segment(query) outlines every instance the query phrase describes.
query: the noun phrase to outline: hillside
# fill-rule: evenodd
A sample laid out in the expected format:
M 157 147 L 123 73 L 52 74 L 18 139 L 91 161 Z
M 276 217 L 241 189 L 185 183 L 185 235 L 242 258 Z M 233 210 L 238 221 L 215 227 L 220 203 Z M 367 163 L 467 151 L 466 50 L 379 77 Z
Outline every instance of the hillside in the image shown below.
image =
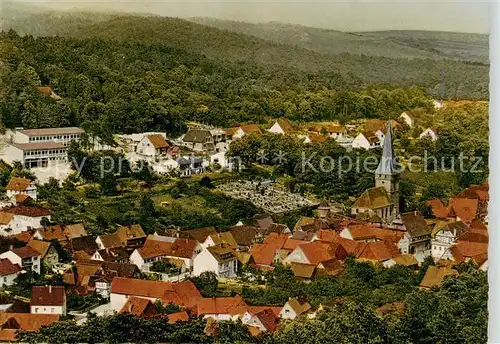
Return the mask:
M 488 63 L 488 35 L 462 33 L 421 31 L 346 32 L 309 27 L 298 25 L 275 22 L 258 24 L 235 21 L 196 17 L 187 19 L 196 23 L 232 32 L 242 33 L 270 41 L 304 48 L 322 53 L 335 54 L 349 53 L 396 58 L 429 58 L 438 59 L 443 58 L 460 59 L 477 62 Z
M 10 17 L 9 8 L 3 14 L 3 30 L 12 28 L 21 33 L 39 36 L 56 35 L 76 38 L 113 40 L 129 42 L 154 43 L 185 51 L 190 54 L 203 55 L 212 60 L 244 66 L 253 73 L 246 73 L 246 78 L 266 75 L 268 79 L 275 80 L 267 85 L 271 87 L 277 85 L 276 80 L 281 79 L 292 85 L 305 80 L 315 80 L 316 87 L 330 87 L 353 88 L 380 85 L 390 85 L 398 87 L 410 87 L 416 85 L 423 87 L 432 95 L 437 97 L 442 95 L 442 72 L 445 76 L 445 97 L 458 98 L 484 99 L 488 98 L 488 81 L 489 69 L 487 65 L 467 63 L 449 60 L 392 58 L 351 54 L 335 54 L 316 51 L 284 43 L 278 43 L 237 32 L 232 32 L 211 27 L 176 18 L 148 16 L 123 16 L 109 13 L 95 14 L 83 12 L 41 12 L 31 13 L 27 10 L 17 12 L 16 16 Z M 355 44 L 336 44 L 340 46 L 371 46 L 361 42 L 370 38 L 326 30 L 335 33 L 340 37 L 355 37 L 360 41 Z M 391 51 L 397 50 L 380 45 L 380 49 Z M 408 55 L 413 50 L 407 48 Z

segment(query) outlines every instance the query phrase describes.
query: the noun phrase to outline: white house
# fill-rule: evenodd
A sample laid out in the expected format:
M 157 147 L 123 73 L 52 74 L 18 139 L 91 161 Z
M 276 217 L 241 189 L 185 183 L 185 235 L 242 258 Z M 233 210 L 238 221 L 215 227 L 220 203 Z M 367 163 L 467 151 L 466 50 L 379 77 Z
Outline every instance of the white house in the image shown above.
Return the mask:
M 182 137 L 182 141 L 185 146 L 195 151 L 210 151 L 214 150 L 214 139 L 210 131 L 208 130 L 195 129 L 191 129 Z
M 437 260 L 440 259 L 452 259 L 451 253 L 448 249 L 453 245 L 458 237 L 468 231 L 467 225 L 462 222 L 453 222 L 440 229 L 439 230 L 431 241 L 431 245 L 432 249 L 431 253 L 433 258 Z
M 175 170 L 180 167 L 176 160 L 169 158 L 170 159 L 162 160 L 158 163 L 152 164 L 151 166 L 154 172 L 159 173 L 168 173 Z
M 30 304 L 30 314 L 51 314 L 66 315 L 66 294 L 64 286 L 52 286 L 33 286 Z
M 149 265 L 165 258 L 175 258 L 183 260 L 188 269 L 193 269 L 193 262 L 198 253 L 202 252 L 202 247 L 196 240 L 150 235 L 142 247 L 134 250 L 130 257 L 130 263 L 134 264 L 141 270 L 149 270 Z M 148 267 L 145 266 L 147 263 Z
M 13 285 L 14 284 L 14 280 L 18 277 L 22 270 L 20 266 L 20 265 L 12 263 L 9 259 L 5 258 L 1 258 L 3 259 L 0 259 L 0 287 Z
M 438 138 L 438 130 L 434 128 L 428 128 L 422 132 L 419 136 L 419 139 L 422 139 L 426 137 L 429 137 L 433 142 L 437 140 Z
M 415 119 L 411 113 L 407 111 L 408 112 L 404 112 L 398 117 L 401 119 L 410 127 L 413 127 L 415 123 Z
M 237 274 L 237 267 L 238 261 L 234 253 L 233 249 L 227 247 L 215 246 L 204 248 L 194 259 L 193 275 L 198 276 L 203 272 L 210 271 L 214 272 L 218 277 L 227 278 L 235 278 Z
M 285 118 L 279 118 L 271 127 L 268 131 L 268 132 L 278 134 L 285 135 L 289 134 L 293 131 L 293 127 L 289 120 Z
M 433 105 L 435 109 L 440 109 L 444 107 L 444 105 L 442 101 L 435 101 L 437 100 L 433 101 Z
M 381 145 L 380 139 L 374 134 L 366 133 L 361 133 L 356 136 L 352 142 L 352 148 L 356 149 L 357 148 L 362 148 L 366 150 L 367 150 L 380 147 Z
M 4 208 L 0 213 L 0 230 L 4 230 L 10 229 L 7 235 L 16 234 L 28 230 L 29 227 L 34 228 L 42 227 L 43 218 L 50 220 L 51 217 L 50 210 L 39 207 L 32 207 L 20 205 Z
M 290 319 L 292 320 L 296 318 L 302 314 L 308 311 L 311 307 L 307 302 L 302 304 L 295 298 L 289 298 L 289 299 L 282 308 L 280 312 L 280 318 L 285 319 Z
M 245 313 L 247 305 L 240 295 L 237 295 L 233 297 L 221 297 L 203 298 L 198 301 L 196 310 L 198 316 L 202 315 L 204 319 L 211 318 L 217 321 L 227 321 L 236 320 Z
M 155 158 L 161 155 L 166 153 L 169 146 L 163 135 L 159 134 L 154 134 L 150 135 L 145 135 L 142 139 L 137 145 L 136 151 L 139 155 L 143 155 L 143 156 Z
M 37 200 L 37 189 L 35 183 L 29 179 L 14 177 L 9 182 L 6 188 L 6 193 L 9 199 L 14 199 L 16 195 L 26 195 L 30 196 L 33 200 Z
M 0 254 L 0 259 L 8 259 L 11 263 L 19 265 L 24 271 L 33 271 L 40 275 L 41 256 L 39 252 L 28 246 L 24 246 L 26 247 L 14 248 L 10 249 L 10 250 Z

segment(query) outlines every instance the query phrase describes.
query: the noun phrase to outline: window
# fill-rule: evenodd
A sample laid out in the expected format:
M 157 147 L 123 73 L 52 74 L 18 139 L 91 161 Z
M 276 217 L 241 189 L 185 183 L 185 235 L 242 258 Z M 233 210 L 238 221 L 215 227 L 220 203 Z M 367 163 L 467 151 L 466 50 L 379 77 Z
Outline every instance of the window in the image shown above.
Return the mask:
M 38 313 L 38 308 L 35 308 L 35 313 Z
M 7 277 L 5 277 L 3 278 L 4 282 L 7 282 Z
M 55 312 L 55 308 L 51 308 L 51 313 L 54 313 Z

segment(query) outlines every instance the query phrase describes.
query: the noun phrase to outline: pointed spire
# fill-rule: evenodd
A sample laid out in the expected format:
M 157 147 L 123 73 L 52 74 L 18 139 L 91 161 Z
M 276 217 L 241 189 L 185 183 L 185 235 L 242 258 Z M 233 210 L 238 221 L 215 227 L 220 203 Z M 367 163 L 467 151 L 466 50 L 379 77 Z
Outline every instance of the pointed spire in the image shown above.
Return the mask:
M 387 123 L 387 129 L 383 145 L 383 151 L 380 163 L 375 172 L 377 174 L 390 175 L 394 175 L 399 173 L 396 163 L 395 158 L 392 139 L 392 125 L 390 119 Z

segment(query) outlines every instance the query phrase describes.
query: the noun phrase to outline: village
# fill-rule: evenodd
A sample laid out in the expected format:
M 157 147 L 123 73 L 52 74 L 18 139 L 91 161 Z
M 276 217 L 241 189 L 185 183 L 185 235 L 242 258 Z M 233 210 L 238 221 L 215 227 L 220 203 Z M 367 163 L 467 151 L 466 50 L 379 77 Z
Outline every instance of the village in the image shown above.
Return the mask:
M 417 271 L 431 256 L 435 264 L 428 267 L 419 287 L 429 289 L 439 285 L 446 276 L 458 276 L 455 264 L 471 262 L 485 272 L 488 267 L 488 184 L 472 185 L 445 202 L 438 198 L 427 201 L 433 216 L 427 217 L 417 211 L 399 213 L 400 179 L 394 164 L 394 131 L 397 125 L 415 126 L 414 118 L 409 110 L 395 121 L 367 120 L 362 125 L 316 124 L 295 125 L 281 117 L 266 129 L 254 123 L 226 129 L 192 125 L 182 137 L 170 138 L 163 133 L 115 135 L 116 145 L 105 145 L 97 141 L 92 143 L 92 150 L 112 150 L 123 154 L 132 162 L 147 160 L 155 173 L 187 178 L 207 172 L 214 163 L 229 171 L 233 164 L 227 154 L 231 143 L 245 136 L 264 132 L 297 137 L 305 144 L 322 143 L 329 137 L 347 149 L 382 149 L 382 158 L 374 174 L 375 186 L 364 191 L 353 204 L 348 214 L 335 203 L 316 201 L 274 186 L 272 181 L 257 182 L 240 180 L 220 184 L 217 189 L 230 197 L 247 199 L 265 212 L 234 223 L 228 230 L 220 231 L 214 227 L 162 230 L 146 233 L 140 224 L 119 227 L 116 232 L 98 235 L 89 234 L 85 223 L 55 224 L 51 223 L 51 209 L 37 203 L 37 183 L 42 183 L 47 171 L 62 166 L 69 170 L 68 149 L 72 141 L 82 141 L 86 132 L 79 128 L 17 129 L 4 135 L 2 158 L 11 165 L 18 162 L 26 169 L 33 171 L 38 181 L 17 177 L 10 178 L 0 212 L 0 235 L 12 243 L 0 255 L 0 285 L 6 292 L 2 295 L 0 341 L 16 341 L 16 331 L 34 331 L 70 316 L 80 323 L 85 322 L 89 312 L 104 315 L 127 313 L 142 317 L 164 317 L 169 323 L 182 322 L 199 317 L 207 319 L 207 334 L 223 320 L 241 321 L 253 335 L 275 332 L 283 321 L 315 317 L 325 309 L 323 305 L 313 307 L 307 300 L 292 298 L 282 305 L 251 305 L 239 295 L 220 297 L 204 297 L 191 279 L 213 274 L 220 284 L 242 283 L 249 278 L 247 266 L 260 271 L 271 271 L 280 265 L 289 268 L 296 279 L 307 283 L 318 276 L 339 276 L 350 259 L 388 268 L 401 265 Z M 15 292 L 21 278 L 33 274 L 49 279 L 59 275 L 63 283 L 32 286 L 29 298 Z M 301 216 L 293 227 L 275 221 L 271 215 L 312 206 L 313 216 Z M 437 139 L 440 130 L 431 127 L 422 129 L 417 139 Z M 85 298 L 90 295 L 96 300 L 81 307 L 69 306 L 69 299 Z M 164 307 L 174 304 L 178 309 L 165 315 L 158 312 L 158 304 Z M 434 106 L 438 109 L 443 105 L 437 101 Z M 70 257 L 62 262 L 62 254 Z

